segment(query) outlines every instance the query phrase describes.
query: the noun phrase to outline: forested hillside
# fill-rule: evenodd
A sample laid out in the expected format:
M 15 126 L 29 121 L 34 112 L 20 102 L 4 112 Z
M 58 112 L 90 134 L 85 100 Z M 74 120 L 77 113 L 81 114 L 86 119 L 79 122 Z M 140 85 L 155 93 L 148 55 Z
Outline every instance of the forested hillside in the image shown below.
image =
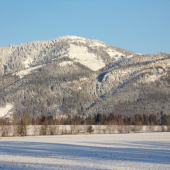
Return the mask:
M 18 45 L 8 46 L 0 48 L 0 117 L 7 118 L 11 113 L 15 112 L 20 116 L 27 112 L 36 119 L 39 115 L 50 115 L 57 117 L 72 115 L 73 116 L 78 115 L 86 118 L 90 115 L 93 116 L 98 113 L 113 113 L 119 115 L 125 115 L 129 116 L 135 114 L 153 114 L 160 118 L 163 113 L 170 114 L 170 61 L 170 55 L 163 53 L 148 55 L 139 54 L 116 47 L 110 46 L 102 42 L 73 36 L 67 36 L 48 41 L 40 41 Z

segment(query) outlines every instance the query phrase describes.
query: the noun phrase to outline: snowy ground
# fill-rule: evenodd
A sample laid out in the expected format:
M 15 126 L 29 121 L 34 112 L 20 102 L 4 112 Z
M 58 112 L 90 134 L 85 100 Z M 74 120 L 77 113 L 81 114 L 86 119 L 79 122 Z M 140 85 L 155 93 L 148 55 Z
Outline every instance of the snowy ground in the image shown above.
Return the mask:
M 160 132 L 158 133 L 142 133 L 120 134 L 79 135 L 50 136 L 43 136 L 12 137 L 0 138 L 0 169 L 85 169 L 89 169 L 93 170 L 98 169 L 156 169 L 164 170 L 162 169 L 170 169 L 170 132 Z
M 80 63 L 84 65 L 94 71 L 96 71 L 106 66 L 105 65 L 105 64 L 102 59 L 98 59 L 97 56 L 93 53 L 89 53 L 87 48 L 82 46 L 83 47 L 81 47 L 74 45 L 70 44 L 69 55 L 69 57 L 75 61 Z
M 20 77 L 21 78 L 22 78 L 26 75 L 30 74 L 31 72 L 32 71 L 42 67 L 46 65 L 47 64 L 42 64 L 44 65 L 39 65 L 34 67 L 28 68 L 29 67 L 25 67 L 29 69 L 19 71 L 19 72 L 14 73 L 11 75 L 16 75 Z
M 1 108 L 0 106 L 0 117 L 6 118 L 10 117 L 10 116 L 12 112 L 11 111 L 14 107 L 15 109 L 15 103 L 7 103 L 5 107 Z

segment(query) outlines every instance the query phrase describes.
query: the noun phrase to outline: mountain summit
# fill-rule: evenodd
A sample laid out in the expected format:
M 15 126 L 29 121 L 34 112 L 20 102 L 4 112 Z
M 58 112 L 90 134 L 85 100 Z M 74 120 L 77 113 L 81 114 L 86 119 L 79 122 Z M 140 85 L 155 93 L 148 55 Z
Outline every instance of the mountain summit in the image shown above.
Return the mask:
M 15 111 L 20 115 L 28 112 L 35 117 L 42 114 L 52 114 L 53 116 L 74 115 L 78 114 L 83 116 L 92 115 L 96 113 L 108 113 L 113 112 L 119 114 L 149 114 L 151 113 L 159 115 L 163 113 L 170 113 L 168 106 L 170 90 L 169 86 L 170 82 L 169 76 L 170 58 L 170 54 L 161 53 L 150 55 L 139 54 L 116 47 L 108 45 L 98 40 L 91 40 L 74 36 L 66 36 L 47 41 L 39 41 L 17 45 L 8 46 L 0 48 L 0 117 L 6 117 Z
M 1 61 L 0 70 L 1 75 L 5 73 L 11 73 L 15 71 L 22 70 L 37 65 L 41 62 L 44 63 L 49 60 L 67 57 L 89 68 L 94 71 L 104 68 L 106 64 L 112 61 L 116 61 L 124 57 L 129 58 L 127 57 L 132 57 L 135 53 L 124 50 L 111 46 L 105 44 L 105 43 L 95 40 L 91 40 L 79 37 L 73 36 L 66 36 L 58 38 L 48 41 L 38 41 L 30 43 L 25 43 L 25 44 L 2 47 L 0 49 L 0 57 Z

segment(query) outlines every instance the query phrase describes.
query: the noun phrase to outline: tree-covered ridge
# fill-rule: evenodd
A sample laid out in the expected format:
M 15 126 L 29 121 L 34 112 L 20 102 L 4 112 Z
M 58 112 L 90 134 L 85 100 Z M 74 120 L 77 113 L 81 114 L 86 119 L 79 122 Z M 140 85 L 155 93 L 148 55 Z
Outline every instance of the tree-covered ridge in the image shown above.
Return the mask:
M 0 110 L 3 114 L 16 111 L 18 115 L 22 116 L 25 112 L 29 112 L 32 117 L 36 118 L 41 115 L 51 115 L 54 117 L 68 116 L 69 114 L 73 116 L 78 115 L 86 119 L 89 115 L 93 116 L 98 113 L 108 113 L 113 112 L 118 115 L 127 116 L 135 114 L 156 114 L 159 119 L 163 113 L 170 114 L 169 106 L 170 102 L 169 98 L 170 94 L 169 82 L 170 78 L 169 70 L 170 64 L 170 55 L 161 53 L 150 55 L 135 54 L 135 53 L 115 47 L 110 46 L 96 40 L 90 40 L 79 37 L 63 37 L 49 41 L 35 42 L 14 46 L 0 47 L 0 57 L 2 68 L 0 78 Z M 100 69 L 93 69 L 93 66 L 97 68 L 103 67 Z M 9 110 L 10 109 L 13 105 L 13 109 Z M 11 104 L 11 107 L 7 107 Z

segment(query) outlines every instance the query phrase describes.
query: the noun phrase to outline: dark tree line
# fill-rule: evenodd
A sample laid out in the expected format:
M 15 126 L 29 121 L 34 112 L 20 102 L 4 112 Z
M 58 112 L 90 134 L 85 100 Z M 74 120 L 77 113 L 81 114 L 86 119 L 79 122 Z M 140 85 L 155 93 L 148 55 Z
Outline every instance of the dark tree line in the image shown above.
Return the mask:
M 86 120 L 86 121 L 88 124 L 97 125 L 170 125 L 170 115 L 162 115 L 160 119 L 158 119 L 156 115 L 150 114 L 152 115 L 140 114 L 136 114 L 129 116 L 116 115 L 112 113 L 108 114 L 109 115 L 98 113 L 92 118 L 90 115 Z
M 24 117 L 20 118 L 19 117 L 15 120 L 15 124 L 21 125 L 24 121 L 28 126 L 29 124 L 36 125 L 170 125 L 170 115 L 164 114 L 162 115 L 160 119 L 158 119 L 156 115 L 152 114 L 151 115 L 141 114 L 136 114 L 129 116 L 127 116 L 117 115 L 113 113 L 107 114 L 102 114 L 100 113 L 96 114 L 93 118 L 90 114 L 86 119 L 83 119 L 83 117 L 78 115 L 76 115 L 73 117 L 72 117 L 69 115 L 64 117 L 64 116 L 59 118 L 55 118 L 51 115 L 46 116 L 44 115 L 39 116 L 35 119 L 36 118 L 32 118 L 26 113 Z M 0 125 L 8 125 L 12 124 L 12 122 L 8 120 L 0 119 Z
M 164 114 L 162 115 L 160 119 L 158 119 L 156 115 L 150 114 L 152 115 L 140 114 L 136 114 L 129 117 L 129 116 L 116 115 L 112 113 L 108 114 L 109 115 L 105 114 L 97 113 L 93 118 L 91 115 L 89 116 L 85 119 L 84 120 L 82 116 L 76 115 L 75 117 L 71 117 L 69 114 L 67 117 L 58 118 L 54 118 L 50 115 L 51 116 L 40 116 L 36 119 L 32 119 L 32 124 L 45 125 L 45 124 L 54 125 L 170 125 L 170 115 Z

